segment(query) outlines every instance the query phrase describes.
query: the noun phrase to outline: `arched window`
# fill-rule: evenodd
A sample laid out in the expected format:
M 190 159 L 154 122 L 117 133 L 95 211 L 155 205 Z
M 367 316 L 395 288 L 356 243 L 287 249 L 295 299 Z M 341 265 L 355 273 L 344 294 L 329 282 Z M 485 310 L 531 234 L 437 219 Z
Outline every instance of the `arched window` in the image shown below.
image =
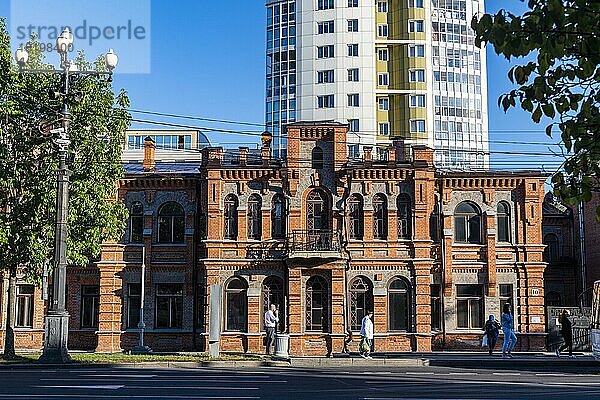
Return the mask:
M 226 331 L 246 331 L 247 321 L 247 286 L 246 282 L 239 278 L 234 278 L 226 285 Z
M 359 276 L 352 280 L 350 284 L 350 313 L 351 327 L 352 331 L 360 331 L 362 322 L 362 320 L 368 311 L 373 311 L 373 290 L 371 282 L 367 278 Z
M 457 207 L 454 214 L 455 234 L 455 242 L 460 243 L 481 244 L 481 233 L 482 228 L 481 221 L 481 211 L 476 205 L 470 202 L 462 202 Z
M 312 168 L 315 169 L 323 169 L 324 163 L 324 155 L 323 151 L 320 147 L 316 146 L 312 151 Z
M 143 206 L 141 202 L 135 202 L 131 205 L 130 212 L 130 217 L 129 221 L 130 243 L 143 243 L 144 217 L 144 213 Z
M 384 240 L 387 239 L 388 231 L 388 225 L 387 198 L 381 194 L 376 194 L 373 199 L 373 231 L 374 239 Z
M 250 196 L 248 201 L 247 212 L 247 231 L 248 239 L 253 240 L 260 240 L 262 235 L 262 200 L 260 196 L 254 194 Z
M 510 242 L 511 240 L 510 234 L 511 230 L 510 215 L 510 209 L 509 205 L 505 202 L 499 202 L 497 208 L 497 240 L 500 242 Z
M 410 197 L 405 194 L 398 195 L 397 204 L 398 230 L 398 239 L 411 239 L 412 235 L 412 213 Z
M 185 214 L 183 208 L 177 202 L 168 202 L 161 206 L 158 215 L 158 243 L 183 243 L 185 234 Z
M 262 287 L 262 300 L 263 306 L 262 319 L 269 308 L 271 304 L 275 304 L 279 311 L 279 323 L 277 329 L 278 331 L 282 331 L 285 327 L 284 320 L 285 322 L 284 285 L 283 279 L 276 276 L 270 276 L 264 279 Z
M 436 200 L 432 214 L 431 213 L 429 221 L 430 229 L 430 236 L 431 240 L 436 241 L 440 241 L 440 220 L 439 205 Z
M 324 192 L 318 189 L 314 189 L 309 194 L 307 198 L 307 230 L 312 233 L 328 230 L 329 226 L 329 210 L 327 198 Z
M 389 284 L 388 295 L 389 325 L 389 331 L 410 331 L 410 285 L 404 278 L 396 278 Z
M 329 326 L 329 299 L 327 282 L 322 276 L 313 276 L 307 280 L 306 295 L 306 331 L 313 331 L 328 332 Z
M 286 234 L 286 213 L 285 202 L 282 196 L 277 195 L 272 199 L 271 218 L 271 233 L 272 238 L 277 239 L 281 239 L 285 238 Z
M 557 235 L 553 233 L 549 233 L 544 236 L 543 243 L 547 246 L 544 252 L 544 257 L 546 262 L 551 262 L 558 261 L 561 256 L 560 247 L 560 243 L 559 239 Z
M 350 239 L 357 240 L 363 240 L 364 234 L 364 221 L 363 202 L 363 198 L 358 194 L 354 194 L 349 197 L 348 203 L 349 225 L 349 231 Z
M 230 240 L 236 240 L 238 235 L 238 200 L 236 196 L 231 194 L 225 198 L 224 207 L 225 205 L 224 214 L 224 238 Z

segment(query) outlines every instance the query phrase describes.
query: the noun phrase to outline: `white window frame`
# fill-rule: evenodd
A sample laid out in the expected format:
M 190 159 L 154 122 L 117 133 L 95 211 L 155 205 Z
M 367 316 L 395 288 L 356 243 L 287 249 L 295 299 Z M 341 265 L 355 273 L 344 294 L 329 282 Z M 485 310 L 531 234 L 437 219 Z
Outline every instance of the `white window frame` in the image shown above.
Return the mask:
M 389 97 L 378 97 L 377 100 L 377 106 L 379 111 L 389 111 Z
M 426 81 L 425 78 L 425 70 L 423 69 L 412 69 L 410 70 L 409 71 L 409 82 L 413 82 L 422 83 Z M 418 79 L 420 76 L 422 72 L 422 78 L 424 79 L 420 80 Z
M 389 29 L 388 24 L 378 24 L 377 31 L 378 38 L 379 37 L 388 37 L 389 33 Z
M 348 94 L 348 106 L 351 107 L 359 107 L 360 105 L 360 95 L 357 93 L 351 93 L 353 94 Z
M 426 96 L 423 94 L 414 94 L 409 96 L 409 107 L 412 108 L 422 108 L 426 107 Z M 421 104 L 418 99 L 422 99 L 423 101 Z
M 386 0 L 381 0 L 377 2 L 377 11 L 383 13 L 387 13 L 388 11 L 388 1 Z
M 378 134 L 381 136 L 390 136 L 390 123 L 388 122 L 382 122 L 378 124 Z
M 387 48 L 380 48 L 378 49 L 377 50 L 378 56 L 378 60 L 382 62 L 386 62 L 389 61 L 389 49 Z M 382 55 L 385 55 L 385 57 L 382 57 Z
M 359 82 L 360 80 L 360 72 L 359 68 L 351 68 L 347 70 L 348 72 L 348 82 Z
M 348 32 L 359 32 L 359 20 L 357 19 L 349 19 L 347 20 L 348 24 Z
M 413 120 L 410 120 L 410 132 L 413 133 L 425 133 L 426 131 L 426 121 L 423 119 L 417 119 Z M 422 130 L 419 128 L 423 128 Z
M 389 86 L 389 73 L 385 72 L 383 73 L 379 73 L 378 76 L 378 85 L 381 86 Z
M 425 56 L 425 46 L 421 44 L 417 44 L 415 45 L 409 45 L 408 53 L 408 57 L 411 58 L 424 58 Z M 419 55 L 418 49 L 422 49 L 422 55 Z
M 425 24 L 424 20 L 409 20 L 408 23 L 408 32 L 411 33 L 424 33 L 425 31 Z M 422 30 L 418 30 L 418 29 L 419 24 L 421 26 Z
M 359 55 L 359 46 L 357 43 L 347 44 L 348 50 L 348 56 L 351 57 L 358 57 Z

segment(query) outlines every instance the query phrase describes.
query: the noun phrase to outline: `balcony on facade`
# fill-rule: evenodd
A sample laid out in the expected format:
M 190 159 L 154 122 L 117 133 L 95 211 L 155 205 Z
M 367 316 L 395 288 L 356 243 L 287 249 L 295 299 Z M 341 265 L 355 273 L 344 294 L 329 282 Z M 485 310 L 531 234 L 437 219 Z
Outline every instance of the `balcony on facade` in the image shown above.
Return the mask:
M 289 244 L 288 259 L 305 260 L 334 260 L 342 258 L 342 251 L 341 247 L 340 232 L 327 231 L 321 230 L 297 230 L 292 232 L 289 238 Z

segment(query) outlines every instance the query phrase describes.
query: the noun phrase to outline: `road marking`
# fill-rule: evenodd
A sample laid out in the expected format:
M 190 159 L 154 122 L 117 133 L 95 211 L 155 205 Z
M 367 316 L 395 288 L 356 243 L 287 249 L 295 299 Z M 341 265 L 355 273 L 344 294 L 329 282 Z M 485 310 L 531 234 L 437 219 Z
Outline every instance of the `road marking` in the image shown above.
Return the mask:
M 521 376 L 521 373 L 508 373 L 498 372 L 494 372 L 493 375 L 506 376 Z
M 48 386 L 50 385 L 46 386 L 33 386 L 36 388 L 50 388 L 73 389 L 88 389 L 111 390 L 117 390 L 122 388 L 126 385 L 79 385 L 75 386 L 67 385 L 56 385 Z
M 89 374 L 85 373 L 87 374 L 82 374 L 78 376 L 82 377 L 107 378 L 114 378 L 153 378 L 159 376 L 157 375 L 144 375 L 142 374 L 138 375 L 132 374 L 128 375 L 114 374 Z
M 537 373 L 534 375 L 539 376 L 557 377 L 563 377 L 567 375 L 563 373 Z
M 432 372 L 414 372 L 408 371 L 404 373 L 407 375 L 434 375 L 434 373 Z
M 472 372 L 451 372 L 447 374 L 450 375 L 465 376 L 469 376 L 478 375 L 478 373 Z
M 102 394 L 104 395 L 84 394 L 86 395 L 78 394 L 0 394 L 0 399 L 25 398 L 77 398 L 79 399 L 83 397 L 87 399 L 128 399 L 132 398 L 149 399 L 178 399 L 201 400 L 207 400 L 211 399 L 218 400 L 226 400 L 230 399 L 235 400 L 245 400 L 260 399 L 260 397 L 254 396 L 195 396 L 173 395 L 110 395 Z

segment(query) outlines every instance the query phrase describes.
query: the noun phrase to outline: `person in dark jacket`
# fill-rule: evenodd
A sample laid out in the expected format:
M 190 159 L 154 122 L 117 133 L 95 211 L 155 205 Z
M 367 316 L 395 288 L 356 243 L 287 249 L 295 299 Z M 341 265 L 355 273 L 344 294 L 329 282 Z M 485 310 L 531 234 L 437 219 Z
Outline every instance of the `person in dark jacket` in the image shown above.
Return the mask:
M 486 322 L 484 328 L 485 333 L 487 337 L 487 341 L 488 351 L 490 355 L 492 355 L 499 336 L 500 325 L 495 319 L 494 315 L 490 315 L 488 320 Z
M 564 310 L 562 314 L 559 322 L 561 323 L 561 333 L 565 342 L 565 344 L 556 351 L 557 357 L 560 357 L 561 352 L 568 348 L 569 350 L 569 358 L 576 358 L 572 353 L 573 347 L 572 322 L 569 318 L 571 313 L 568 310 Z

